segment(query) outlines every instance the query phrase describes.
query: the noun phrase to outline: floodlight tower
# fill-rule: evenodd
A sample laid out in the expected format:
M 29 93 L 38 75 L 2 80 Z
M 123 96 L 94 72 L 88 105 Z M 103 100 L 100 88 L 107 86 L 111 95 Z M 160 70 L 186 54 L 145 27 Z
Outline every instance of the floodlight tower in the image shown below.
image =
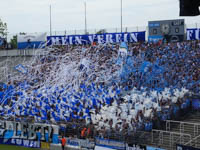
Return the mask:
M 85 0 L 84 2 L 85 14 L 85 34 L 87 34 L 87 5 Z
M 122 8 L 122 4 L 123 6 L 122 0 L 121 1 L 121 33 L 123 29 L 123 19 Z
M 52 17 L 51 4 L 50 5 L 49 9 L 50 13 L 50 36 L 52 36 Z

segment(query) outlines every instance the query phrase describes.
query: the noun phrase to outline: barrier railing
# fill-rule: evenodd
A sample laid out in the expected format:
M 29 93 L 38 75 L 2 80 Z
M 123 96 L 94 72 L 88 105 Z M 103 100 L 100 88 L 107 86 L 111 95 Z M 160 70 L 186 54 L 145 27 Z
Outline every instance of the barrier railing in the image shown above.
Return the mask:
M 175 149 L 173 148 L 177 145 L 174 145 L 178 143 L 182 144 L 186 144 L 184 143 L 189 142 L 191 141 L 191 135 L 189 134 L 184 133 L 174 132 L 159 130 L 152 130 L 151 134 L 152 134 L 151 140 L 152 144 L 159 144 L 157 145 L 162 146 L 169 147 L 171 149 Z M 169 142 L 165 143 L 164 143 L 165 140 L 167 141 Z M 156 137 L 156 141 L 155 139 Z M 164 137 L 165 139 L 164 141 Z M 189 144 L 190 146 L 190 143 Z
M 200 135 L 197 136 L 189 141 L 190 142 L 185 143 L 185 145 L 195 146 L 196 147 L 200 147 Z
M 192 133 L 189 131 L 192 136 L 194 136 L 194 137 L 199 135 L 200 123 L 183 122 L 180 121 L 166 120 L 166 131 L 171 131 L 171 128 L 172 124 L 175 125 L 177 125 L 179 128 L 180 133 L 186 133 L 185 125 L 186 127 L 186 125 L 190 125 L 191 128 L 192 126 L 193 133 Z

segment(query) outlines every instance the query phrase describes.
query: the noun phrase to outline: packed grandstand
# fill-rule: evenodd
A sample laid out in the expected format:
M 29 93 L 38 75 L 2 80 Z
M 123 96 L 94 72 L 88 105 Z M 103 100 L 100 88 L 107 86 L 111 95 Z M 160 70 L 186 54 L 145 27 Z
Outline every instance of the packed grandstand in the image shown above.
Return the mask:
M 28 121 L 52 124 L 70 123 L 79 124 L 86 127 L 90 126 L 103 136 L 104 131 L 119 131 L 127 134 L 131 131 L 143 130 L 150 131 L 153 126 L 159 127 L 162 125 L 158 119 L 162 121 L 178 117 L 177 111 L 186 109 L 191 106 L 189 97 L 193 95 L 199 95 L 200 86 L 200 43 L 197 41 L 188 41 L 186 42 L 156 44 L 146 43 L 129 43 L 127 46 L 128 51 L 127 56 L 122 56 L 118 53 L 120 45 L 103 44 L 103 45 L 94 44 L 92 45 L 60 46 L 45 48 L 46 55 L 38 55 L 22 65 L 24 71 L 19 74 L 9 74 L 8 80 L 1 83 L 0 88 L 0 116 L 5 120 Z

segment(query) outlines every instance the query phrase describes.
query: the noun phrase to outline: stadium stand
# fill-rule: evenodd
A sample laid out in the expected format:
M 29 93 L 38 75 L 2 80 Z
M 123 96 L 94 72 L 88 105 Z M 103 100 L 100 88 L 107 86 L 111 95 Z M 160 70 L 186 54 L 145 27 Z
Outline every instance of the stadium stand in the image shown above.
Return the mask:
M 0 114 L 2 119 L 6 120 L 27 121 L 56 124 L 66 124 L 70 126 L 64 127 L 61 133 L 64 133 L 68 136 L 75 136 L 79 138 L 86 138 L 96 136 L 109 139 L 114 139 L 122 141 L 128 141 L 132 138 L 136 141 L 143 137 L 148 138 L 146 141 L 152 144 L 152 140 L 161 140 L 161 145 L 166 141 L 159 136 L 169 137 L 170 132 L 179 133 L 174 138 L 186 136 L 192 132 L 191 126 L 185 126 L 183 133 L 177 132 L 178 126 L 172 125 L 169 132 L 166 123 L 169 120 L 181 120 L 182 116 L 192 108 L 198 110 L 200 109 L 199 101 L 199 97 L 193 98 L 194 95 L 199 95 L 200 86 L 200 72 L 199 68 L 200 62 L 200 46 L 198 41 L 187 41 L 189 42 L 164 44 L 163 45 L 144 43 L 128 45 L 129 49 L 128 54 L 124 55 L 118 55 L 119 45 L 113 45 L 72 46 L 48 48 L 46 49 L 47 55 L 37 56 L 15 68 L 21 73 L 14 76 L 11 73 L 7 82 L 0 85 Z M 147 136 L 153 132 L 158 132 L 154 139 Z M 186 141 L 196 137 L 196 135 L 191 135 Z

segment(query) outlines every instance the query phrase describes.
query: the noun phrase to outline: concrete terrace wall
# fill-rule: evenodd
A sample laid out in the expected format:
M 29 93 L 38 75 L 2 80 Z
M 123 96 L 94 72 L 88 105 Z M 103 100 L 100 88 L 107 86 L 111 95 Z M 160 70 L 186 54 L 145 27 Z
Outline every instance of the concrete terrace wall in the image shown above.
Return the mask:
M 15 66 L 19 64 L 25 64 L 30 63 L 30 60 L 35 56 L 41 55 L 45 55 L 43 49 L 39 49 L 35 50 L 31 49 L 29 50 L 0 50 L 0 82 L 6 82 L 8 79 L 10 75 L 15 76 L 20 74 L 19 72 L 15 70 Z
M 42 49 L 33 49 L 21 50 L 16 49 L 12 50 L 0 50 L 0 57 L 11 57 L 15 56 L 19 57 L 24 56 L 31 56 L 40 55 L 44 55 L 44 50 Z

